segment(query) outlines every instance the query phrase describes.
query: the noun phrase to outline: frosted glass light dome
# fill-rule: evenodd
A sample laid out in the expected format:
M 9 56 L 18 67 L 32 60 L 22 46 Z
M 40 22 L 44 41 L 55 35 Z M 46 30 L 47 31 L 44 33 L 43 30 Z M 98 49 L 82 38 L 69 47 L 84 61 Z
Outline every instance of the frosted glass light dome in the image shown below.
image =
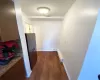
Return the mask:
M 46 7 L 41 7 L 37 8 L 37 9 L 40 14 L 46 15 L 50 12 L 50 8 Z

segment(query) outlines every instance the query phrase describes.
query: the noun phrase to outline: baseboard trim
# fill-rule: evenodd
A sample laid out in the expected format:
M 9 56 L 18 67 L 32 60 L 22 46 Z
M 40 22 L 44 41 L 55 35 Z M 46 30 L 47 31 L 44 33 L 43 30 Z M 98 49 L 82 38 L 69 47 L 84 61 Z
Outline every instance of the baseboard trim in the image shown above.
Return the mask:
M 69 80 L 71 80 L 71 78 L 68 71 L 66 66 L 65 65 L 64 59 L 62 54 L 60 50 L 59 49 L 57 50 L 60 61 L 60 63 L 61 61 L 63 65 L 67 75 Z
M 59 49 L 57 50 L 60 61 L 61 62 L 65 61 L 64 60 L 63 56 L 60 50 Z
M 38 51 L 58 51 L 56 50 L 35 50 Z
M 63 61 L 63 65 L 67 75 L 69 80 L 71 80 L 71 78 L 65 65 Z

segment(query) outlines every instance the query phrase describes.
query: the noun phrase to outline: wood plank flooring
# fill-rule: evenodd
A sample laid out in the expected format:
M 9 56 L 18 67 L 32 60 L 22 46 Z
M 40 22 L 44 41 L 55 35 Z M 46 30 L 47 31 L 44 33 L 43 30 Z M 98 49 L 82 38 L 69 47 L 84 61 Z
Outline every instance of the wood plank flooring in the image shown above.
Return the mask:
M 63 66 L 61 62 L 60 64 L 60 60 L 59 60 L 57 52 L 47 52 L 43 51 L 45 52 L 41 51 L 43 52 L 39 51 L 36 53 L 36 52 L 32 54 L 30 54 L 34 57 L 33 60 L 34 61 L 30 61 L 34 64 L 32 66 L 33 68 L 31 76 L 28 80 L 68 80 L 68 78 L 65 71 Z M 31 59 L 32 60 L 32 56 Z M 37 60 L 34 60 L 35 59 Z

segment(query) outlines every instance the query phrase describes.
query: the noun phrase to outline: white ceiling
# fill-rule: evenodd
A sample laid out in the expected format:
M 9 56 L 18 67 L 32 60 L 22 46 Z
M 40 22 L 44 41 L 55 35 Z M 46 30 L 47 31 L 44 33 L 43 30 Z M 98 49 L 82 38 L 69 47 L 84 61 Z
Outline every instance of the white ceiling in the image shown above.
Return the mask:
M 39 7 L 49 7 L 51 9 L 49 15 L 49 19 L 50 17 L 53 18 L 60 18 L 64 17 L 65 14 L 74 2 L 76 0 L 21 0 L 21 6 L 23 13 L 27 15 L 29 18 L 39 18 L 37 17 L 44 18 L 42 17 L 41 16 L 38 12 L 37 9 Z

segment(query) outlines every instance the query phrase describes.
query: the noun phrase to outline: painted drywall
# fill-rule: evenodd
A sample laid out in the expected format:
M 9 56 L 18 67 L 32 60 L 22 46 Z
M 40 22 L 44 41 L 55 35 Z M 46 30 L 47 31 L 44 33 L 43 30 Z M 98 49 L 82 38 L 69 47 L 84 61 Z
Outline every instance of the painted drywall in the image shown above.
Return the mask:
M 31 24 L 32 24 L 31 20 L 28 18 L 24 12 L 22 12 L 22 17 L 24 22 Z M 21 7 L 21 9 L 22 9 L 22 8 Z
M 27 24 L 28 25 L 32 25 L 32 21 L 27 17 L 25 13 L 22 12 L 22 16 L 24 27 L 24 33 L 27 33 L 31 31 L 27 30 L 25 29 L 30 29 L 25 25 Z M 35 31 L 34 30 L 32 26 L 31 32 Z
M 100 63 L 99 65 L 100 61 L 100 10 L 99 13 L 95 27 L 92 37 L 91 41 L 90 42 L 86 57 L 85 58 L 85 59 L 81 72 L 79 77 L 78 80 L 98 80 L 98 76 L 100 73 Z
M 55 51 L 57 48 L 58 43 L 59 35 L 62 25 L 62 21 L 32 21 L 33 26 L 34 30 L 34 33 L 36 33 L 36 41 L 37 51 Z
M 60 51 L 61 51 L 64 58 L 64 63 L 67 69 L 70 80 L 77 80 L 80 73 L 80 71 L 82 67 L 83 63 L 88 47 L 93 31 L 95 26 L 98 12 L 98 10 L 100 6 L 100 0 L 76 0 L 76 1 L 69 10 L 66 14 L 64 20 L 63 24 L 63 28 L 60 36 L 60 43 L 58 47 L 59 47 Z M 91 58 L 91 53 L 90 56 Z M 87 79 L 90 80 L 92 79 Z
M 33 52 L 31 51 L 36 50 L 36 38 L 34 32 L 34 28 L 32 26 L 32 21 L 27 17 L 25 13 L 22 12 L 22 16 L 24 27 L 24 32 L 26 36 L 25 35 L 26 38 L 28 49 L 29 52 Z
M 26 76 L 29 77 L 32 71 L 31 72 L 30 64 L 29 60 L 27 47 L 26 42 L 24 31 L 24 27 L 22 15 L 21 10 L 20 4 L 19 0 L 14 0 L 15 9 L 16 13 L 16 17 L 18 28 L 20 38 L 21 42 L 23 55 L 24 63 L 26 71 Z

